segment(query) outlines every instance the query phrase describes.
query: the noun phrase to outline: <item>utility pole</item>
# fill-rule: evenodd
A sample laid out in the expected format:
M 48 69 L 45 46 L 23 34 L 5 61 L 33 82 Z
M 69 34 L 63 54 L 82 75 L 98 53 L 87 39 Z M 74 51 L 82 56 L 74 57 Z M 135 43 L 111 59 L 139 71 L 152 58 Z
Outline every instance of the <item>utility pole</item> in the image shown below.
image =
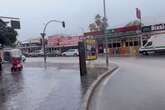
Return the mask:
M 108 37 L 105 33 L 106 29 L 106 25 L 105 23 L 104 30 L 104 34 L 106 47 L 106 65 L 107 69 L 109 65 L 109 59 L 108 46 Z M 105 0 L 103 0 L 103 4 L 104 12 L 104 18 L 107 24 L 106 10 L 106 5 Z

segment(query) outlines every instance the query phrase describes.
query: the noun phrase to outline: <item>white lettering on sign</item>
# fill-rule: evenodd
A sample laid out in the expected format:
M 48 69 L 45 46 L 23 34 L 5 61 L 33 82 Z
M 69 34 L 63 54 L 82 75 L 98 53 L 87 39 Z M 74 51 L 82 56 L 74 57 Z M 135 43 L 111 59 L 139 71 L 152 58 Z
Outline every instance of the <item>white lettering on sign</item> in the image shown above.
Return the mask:
M 160 25 L 155 25 L 151 26 L 151 30 L 154 31 L 165 30 L 165 24 L 158 24 Z

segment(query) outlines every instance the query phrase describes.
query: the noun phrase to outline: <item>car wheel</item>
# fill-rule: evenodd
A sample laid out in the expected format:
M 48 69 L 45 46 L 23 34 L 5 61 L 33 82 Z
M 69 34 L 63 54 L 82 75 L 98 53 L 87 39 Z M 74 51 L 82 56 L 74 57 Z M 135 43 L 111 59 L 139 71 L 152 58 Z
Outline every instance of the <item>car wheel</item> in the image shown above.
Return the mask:
M 144 55 L 149 55 L 148 52 L 144 51 L 141 53 Z

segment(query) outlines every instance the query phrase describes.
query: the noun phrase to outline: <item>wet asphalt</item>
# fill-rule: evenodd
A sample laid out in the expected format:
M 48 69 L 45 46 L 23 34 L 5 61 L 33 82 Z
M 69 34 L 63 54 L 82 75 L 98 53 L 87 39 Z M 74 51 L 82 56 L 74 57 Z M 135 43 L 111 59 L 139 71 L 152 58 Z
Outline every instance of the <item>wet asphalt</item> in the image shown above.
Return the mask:
M 165 85 L 164 87 L 165 79 L 165 56 L 147 56 L 145 57 L 136 57 L 128 58 L 130 57 L 118 58 L 110 58 L 110 61 L 116 63 L 120 68 L 109 77 L 100 84 L 97 88 L 90 104 L 90 110 L 165 110 Z
M 63 64 L 58 64 L 48 63 L 46 69 L 42 61 L 38 60 L 39 62 L 28 61 L 24 64 L 24 68 L 22 72 L 11 73 L 10 70 L 10 66 L 12 65 L 6 64 L 3 65 L 3 72 L 1 73 L 0 80 L 0 110 L 79 110 L 80 108 L 81 100 L 83 96 L 83 91 L 81 80 L 79 73 L 78 65 L 68 64 L 69 65 Z

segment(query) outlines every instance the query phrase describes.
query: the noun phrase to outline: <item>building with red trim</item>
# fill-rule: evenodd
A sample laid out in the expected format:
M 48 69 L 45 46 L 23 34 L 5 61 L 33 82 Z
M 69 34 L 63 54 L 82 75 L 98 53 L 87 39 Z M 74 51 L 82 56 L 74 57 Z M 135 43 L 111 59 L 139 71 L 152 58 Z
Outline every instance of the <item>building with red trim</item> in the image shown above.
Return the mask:
M 134 55 L 138 53 L 138 50 L 141 45 L 140 28 L 140 26 L 138 25 L 134 25 L 136 26 L 121 27 L 113 29 L 106 30 L 105 35 L 104 36 L 104 32 L 92 32 L 84 33 L 84 35 L 85 37 L 92 36 L 95 38 L 96 38 L 98 47 L 98 53 L 102 54 L 103 52 L 104 54 L 105 44 L 105 36 L 109 37 L 108 38 L 109 55 L 110 54 L 112 56 L 129 55 Z M 148 37 L 144 38 L 143 39 L 143 44 L 147 43 Z

